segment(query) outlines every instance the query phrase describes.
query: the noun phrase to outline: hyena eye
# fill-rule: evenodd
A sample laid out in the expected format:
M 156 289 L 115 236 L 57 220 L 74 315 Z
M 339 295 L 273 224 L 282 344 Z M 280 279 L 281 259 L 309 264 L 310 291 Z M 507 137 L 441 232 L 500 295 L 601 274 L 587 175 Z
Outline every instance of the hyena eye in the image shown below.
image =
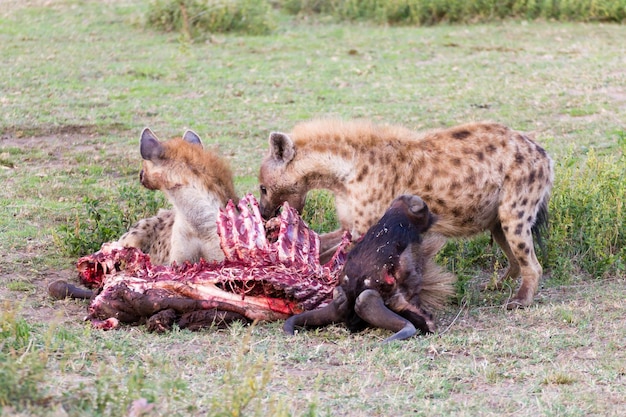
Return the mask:
M 261 185 L 260 187 L 260 191 L 261 195 L 265 195 L 267 194 L 267 190 L 265 186 Z

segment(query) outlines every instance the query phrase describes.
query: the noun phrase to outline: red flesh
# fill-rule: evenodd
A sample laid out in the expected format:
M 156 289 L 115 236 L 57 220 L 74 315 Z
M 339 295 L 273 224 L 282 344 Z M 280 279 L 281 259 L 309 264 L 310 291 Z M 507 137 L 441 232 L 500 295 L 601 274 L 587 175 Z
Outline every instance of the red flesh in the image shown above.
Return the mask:
M 350 243 L 349 234 L 345 235 L 342 244 L 330 261 L 324 265 L 319 264 L 319 236 L 309 229 L 296 212 L 285 203 L 279 218 L 268 221 L 266 230 L 256 201 L 252 195 L 247 195 L 240 202 L 237 209 L 231 201 L 218 217 L 218 232 L 226 259 L 221 262 L 206 262 L 202 260 L 198 263 L 167 266 L 151 264 L 149 257 L 138 249 L 121 247 L 113 243 L 105 243 L 97 253 L 79 259 L 77 266 L 81 280 L 87 287 L 100 289 L 99 294 L 91 301 L 88 318 L 95 323 L 112 317 L 128 323 L 139 322 L 163 309 L 172 308 L 178 313 L 201 309 L 213 309 L 234 312 L 252 320 L 278 320 L 303 311 L 317 308 L 329 303 L 345 258 L 345 247 Z M 270 241 L 267 236 L 274 234 L 278 225 L 277 239 Z

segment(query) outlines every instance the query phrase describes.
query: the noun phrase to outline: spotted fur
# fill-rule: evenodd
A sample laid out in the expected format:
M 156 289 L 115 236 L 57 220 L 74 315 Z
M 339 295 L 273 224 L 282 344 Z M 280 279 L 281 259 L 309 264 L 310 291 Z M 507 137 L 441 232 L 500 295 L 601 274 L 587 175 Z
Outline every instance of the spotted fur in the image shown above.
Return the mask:
M 125 246 L 136 247 L 149 254 L 153 263 L 160 264 L 181 263 L 185 261 L 195 262 L 202 258 L 208 261 L 223 259 L 216 227 L 216 221 L 219 208 L 225 206 L 229 199 L 238 202 L 234 189 L 232 172 L 226 162 L 210 151 L 204 150 L 198 135 L 188 130 L 182 137 L 160 142 L 151 130 L 147 128 L 141 134 L 140 149 L 143 160 L 140 181 L 145 188 L 163 191 L 174 208 L 170 210 L 160 210 L 155 216 L 141 220 L 133 226 L 120 238 L 119 243 Z
M 534 252 L 533 235 L 547 219 L 547 206 L 553 181 L 553 163 L 544 149 L 524 134 L 496 123 L 473 123 L 440 130 L 417 133 L 399 126 L 377 125 L 365 121 L 313 120 L 296 125 L 290 134 L 272 133 L 269 138 L 270 152 L 263 161 L 259 175 L 261 197 L 260 204 L 264 216 L 271 216 L 284 200 L 301 211 L 308 190 L 320 188 L 334 192 L 338 218 L 343 229 L 351 231 L 354 237 L 362 235 L 381 217 L 392 200 L 403 193 L 420 195 L 439 219 L 431 231 L 449 237 L 463 237 L 489 230 L 508 258 L 509 268 L 503 279 L 522 277 L 522 282 L 516 296 L 508 303 L 510 308 L 531 304 L 543 272 Z

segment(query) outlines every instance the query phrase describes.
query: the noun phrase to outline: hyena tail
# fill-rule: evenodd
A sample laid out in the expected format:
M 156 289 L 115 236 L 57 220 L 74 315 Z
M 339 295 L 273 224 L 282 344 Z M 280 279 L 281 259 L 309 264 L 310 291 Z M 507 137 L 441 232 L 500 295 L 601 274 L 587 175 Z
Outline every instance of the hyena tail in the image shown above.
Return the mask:
M 532 227 L 532 232 L 534 239 L 538 246 L 541 252 L 543 263 L 547 260 L 547 248 L 543 237 L 549 233 L 549 219 L 548 206 L 550 195 L 546 194 L 540 204 L 536 217 L 535 222 Z

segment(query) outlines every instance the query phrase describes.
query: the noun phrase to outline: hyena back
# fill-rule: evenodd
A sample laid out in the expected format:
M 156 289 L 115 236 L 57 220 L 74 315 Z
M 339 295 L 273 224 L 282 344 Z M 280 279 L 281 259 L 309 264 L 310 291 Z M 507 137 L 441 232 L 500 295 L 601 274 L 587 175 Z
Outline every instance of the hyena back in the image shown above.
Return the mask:
M 143 161 L 140 176 L 141 184 L 147 188 L 164 192 L 173 207 L 171 210 L 161 210 L 155 216 L 141 220 L 129 229 L 118 241 L 122 246 L 136 247 L 150 255 L 152 263 L 159 264 L 181 263 L 185 261 L 195 262 L 202 258 L 208 261 L 223 259 L 224 255 L 221 250 L 216 225 L 219 208 L 224 207 L 229 200 L 238 201 L 234 188 L 232 172 L 226 163 L 211 151 L 203 149 L 199 136 L 191 131 L 186 131 L 183 137 L 162 142 L 147 128 L 141 133 L 140 150 Z
M 495 123 L 473 123 L 419 134 L 399 126 L 381 126 L 365 121 L 314 120 L 296 125 L 291 134 L 275 133 L 270 134 L 270 152 L 263 161 L 259 176 L 262 214 L 270 217 L 284 200 L 300 211 L 304 205 L 306 194 L 311 189 L 329 189 L 334 193 L 338 218 L 342 228 L 351 232 L 355 238 L 365 233 L 384 213 L 386 208 L 395 197 L 402 194 L 420 195 L 439 218 L 431 230 L 447 237 L 464 237 L 488 230 L 508 258 L 509 268 L 502 279 L 522 277 L 522 282 L 517 294 L 507 305 L 512 308 L 531 304 L 543 272 L 534 252 L 533 234 L 547 217 L 547 206 L 553 180 L 553 163 L 545 150 L 525 135 Z

